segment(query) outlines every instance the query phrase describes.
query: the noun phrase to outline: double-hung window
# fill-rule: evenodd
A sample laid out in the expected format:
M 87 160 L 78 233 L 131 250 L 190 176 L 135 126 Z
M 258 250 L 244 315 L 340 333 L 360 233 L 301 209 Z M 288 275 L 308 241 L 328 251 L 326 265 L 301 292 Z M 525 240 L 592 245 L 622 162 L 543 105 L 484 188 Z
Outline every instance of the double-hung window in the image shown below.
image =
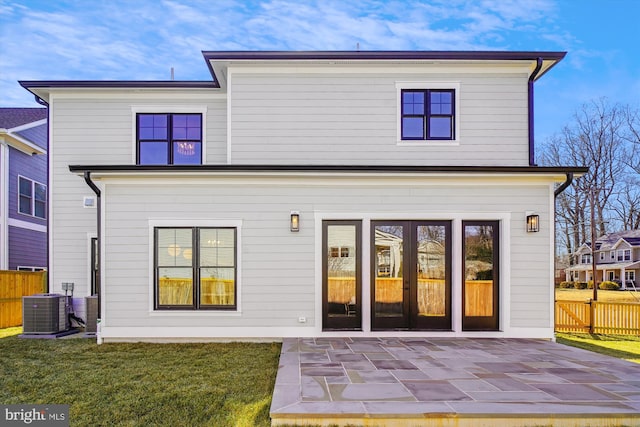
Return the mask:
M 19 196 L 18 209 L 19 213 L 44 219 L 46 218 L 47 202 L 47 190 L 45 185 L 20 176 L 18 178 Z
M 455 140 L 455 89 L 402 89 L 401 94 L 401 140 Z
M 201 310 L 209 309 L 230 310 L 237 309 L 237 229 L 233 227 L 155 227 L 154 232 L 155 268 L 155 309 L 178 309 Z
M 140 113 L 136 115 L 137 129 L 137 165 L 169 165 L 192 164 L 202 164 L 202 114 L 154 114 Z

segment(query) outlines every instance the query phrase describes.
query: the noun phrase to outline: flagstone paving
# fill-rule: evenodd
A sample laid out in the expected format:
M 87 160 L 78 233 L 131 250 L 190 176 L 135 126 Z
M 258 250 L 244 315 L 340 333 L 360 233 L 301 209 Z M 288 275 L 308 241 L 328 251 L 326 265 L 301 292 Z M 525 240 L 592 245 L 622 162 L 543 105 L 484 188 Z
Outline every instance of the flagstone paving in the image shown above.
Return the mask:
M 536 425 L 571 426 L 640 426 L 640 365 L 544 340 L 522 339 L 420 338 L 288 338 L 284 339 L 271 408 L 272 425 L 276 425 L 485 426 L 532 426 Z

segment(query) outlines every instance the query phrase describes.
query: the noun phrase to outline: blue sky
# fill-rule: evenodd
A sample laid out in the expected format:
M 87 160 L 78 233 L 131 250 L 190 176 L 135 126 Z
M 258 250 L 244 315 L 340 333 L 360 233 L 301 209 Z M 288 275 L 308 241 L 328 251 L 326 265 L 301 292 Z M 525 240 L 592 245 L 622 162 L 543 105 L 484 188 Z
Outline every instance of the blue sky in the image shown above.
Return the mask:
M 573 112 L 585 102 L 602 97 L 637 107 L 640 103 L 640 32 L 637 21 L 640 16 L 640 0 L 325 0 L 102 0 L 0 0 L 0 107 L 37 107 L 32 95 L 18 85 L 17 80 L 168 80 L 173 66 L 176 80 L 209 80 L 210 76 L 201 54 L 201 50 L 355 50 L 357 45 L 362 50 L 528 50 L 568 51 L 567 57 L 536 84 L 536 140 L 544 140 L 570 122 Z

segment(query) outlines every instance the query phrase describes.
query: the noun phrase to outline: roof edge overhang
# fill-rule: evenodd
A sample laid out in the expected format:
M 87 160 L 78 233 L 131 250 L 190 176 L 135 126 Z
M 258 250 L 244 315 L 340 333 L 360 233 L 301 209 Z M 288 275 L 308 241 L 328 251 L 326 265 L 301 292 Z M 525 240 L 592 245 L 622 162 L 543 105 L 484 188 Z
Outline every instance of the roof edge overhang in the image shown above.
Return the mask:
M 38 155 L 47 154 L 47 150 L 43 148 L 13 132 L 13 129 L 10 130 L 0 129 L 0 140 L 4 139 L 9 146 L 14 148 L 28 155 Z
M 295 176 L 314 175 L 363 176 L 407 176 L 411 175 L 430 176 L 473 176 L 484 175 L 546 177 L 552 178 L 560 182 L 565 179 L 566 173 L 573 173 L 579 176 L 587 172 L 588 168 L 584 167 L 539 167 L 517 166 L 415 166 L 393 165 L 245 165 L 171 165 L 167 166 L 139 165 L 69 165 L 70 172 L 82 175 L 87 171 L 96 177 L 119 176 L 167 175 L 176 176 L 231 175 L 291 175 Z
M 219 89 L 220 86 L 214 81 L 153 81 L 149 80 L 139 81 L 91 80 L 41 80 L 37 81 L 17 81 L 21 86 L 36 96 L 48 102 L 50 93 L 55 90 L 93 90 L 97 89 L 104 90 L 133 89 L 140 90 L 186 90 Z
M 226 69 L 230 63 L 259 63 L 272 62 L 311 63 L 324 62 L 328 64 L 345 63 L 387 62 L 392 63 L 410 62 L 414 63 L 427 62 L 447 62 L 451 63 L 475 61 L 496 62 L 504 61 L 519 62 L 530 62 L 530 75 L 535 70 L 538 60 L 542 59 L 542 68 L 534 75 L 534 80 L 538 79 L 564 58 L 567 52 L 561 51 L 419 51 L 201 51 L 214 81 L 219 82 L 223 88 L 226 77 Z

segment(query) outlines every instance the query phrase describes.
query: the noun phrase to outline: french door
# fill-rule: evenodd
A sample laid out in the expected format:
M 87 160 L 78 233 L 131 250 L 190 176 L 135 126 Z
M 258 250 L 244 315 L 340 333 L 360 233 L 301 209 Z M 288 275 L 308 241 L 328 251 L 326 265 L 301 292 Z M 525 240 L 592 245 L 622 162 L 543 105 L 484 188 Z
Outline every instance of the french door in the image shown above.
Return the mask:
M 451 330 L 451 221 L 372 221 L 371 226 L 371 279 L 371 297 L 372 330 L 394 329 L 399 330 Z
M 463 251 L 464 255 L 463 280 L 463 308 L 462 329 L 468 331 L 476 331 L 498 330 L 499 324 L 499 221 L 463 221 Z
M 323 251 L 322 255 L 323 273 L 322 301 L 323 325 L 323 330 L 362 330 L 361 275 L 361 221 L 331 221 L 323 221 Z

